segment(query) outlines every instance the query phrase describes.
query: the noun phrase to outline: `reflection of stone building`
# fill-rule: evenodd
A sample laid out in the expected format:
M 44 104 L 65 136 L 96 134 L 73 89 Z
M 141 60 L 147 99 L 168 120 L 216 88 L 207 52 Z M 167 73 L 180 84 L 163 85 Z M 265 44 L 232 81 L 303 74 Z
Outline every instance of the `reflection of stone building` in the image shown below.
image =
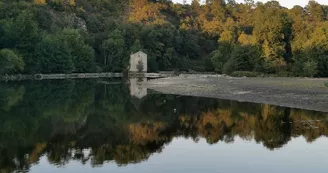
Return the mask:
M 140 51 L 136 53 L 130 55 L 130 67 L 129 71 L 132 72 L 139 72 L 138 68 L 138 64 L 142 64 L 143 68 L 142 68 L 141 72 L 147 72 L 147 54 L 143 53 L 145 52 Z
M 130 81 L 130 95 L 140 99 L 146 96 L 147 94 L 147 88 L 142 87 L 140 84 L 140 82 L 148 80 L 145 78 L 131 78 L 129 79 Z

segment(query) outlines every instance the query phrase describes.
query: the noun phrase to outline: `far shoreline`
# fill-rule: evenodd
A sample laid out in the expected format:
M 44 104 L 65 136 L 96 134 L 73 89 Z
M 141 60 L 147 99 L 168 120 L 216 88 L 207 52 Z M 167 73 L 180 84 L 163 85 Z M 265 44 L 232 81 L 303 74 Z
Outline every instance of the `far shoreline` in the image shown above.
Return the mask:
M 123 77 L 123 73 L 73 73 L 69 74 L 25 74 L 5 75 L 0 75 L 0 82 L 3 81 L 12 81 L 31 80 L 41 80 L 60 79 L 74 79 L 93 78 L 97 78 L 116 77 Z
M 130 72 L 126 74 L 122 73 L 102 72 L 104 73 L 80 73 L 60 74 L 22 74 L 4 75 L 0 75 L 0 82 L 13 81 L 35 80 L 55 80 L 62 79 L 60 80 L 67 79 L 84 79 L 103 78 L 121 78 L 125 77 L 134 78 L 160 78 L 169 77 L 175 75 L 172 73 L 167 73 L 163 72 L 157 73 L 146 73 Z

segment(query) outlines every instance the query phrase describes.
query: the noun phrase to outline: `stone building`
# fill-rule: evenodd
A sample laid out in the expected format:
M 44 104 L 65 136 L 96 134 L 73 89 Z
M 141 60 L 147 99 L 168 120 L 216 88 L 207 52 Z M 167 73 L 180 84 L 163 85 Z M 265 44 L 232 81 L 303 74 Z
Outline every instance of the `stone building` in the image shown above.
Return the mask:
M 130 67 L 129 72 L 140 72 L 147 73 L 147 54 L 141 51 L 138 52 L 130 55 Z

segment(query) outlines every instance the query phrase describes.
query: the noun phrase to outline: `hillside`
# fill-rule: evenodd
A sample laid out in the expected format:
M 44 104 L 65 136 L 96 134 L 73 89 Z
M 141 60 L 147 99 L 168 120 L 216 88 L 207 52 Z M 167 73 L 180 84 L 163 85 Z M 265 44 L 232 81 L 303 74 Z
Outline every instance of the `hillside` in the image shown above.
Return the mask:
M 218 73 L 230 74 L 236 71 L 247 71 L 274 74 L 284 76 L 328 77 L 328 7 L 311 0 L 306 7 L 296 6 L 291 9 L 284 8 L 276 1 L 255 4 L 252 0 L 245 0 L 245 3 L 237 3 L 233 0 L 207 0 L 205 4 L 200 4 L 198 0 L 193 0 L 191 5 L 175 4 L 168 0 L 4 0 L 0 0 L 0 74 L 28 73 L 26 74 L 46 73 L 98 72 L 105 71 L 123 72 L 128 63 L 129 53 L 142 50 L 149 54 L 148 66 L 150 71 L 155 72 L 160 70 L 199 71 L 214 71 Z

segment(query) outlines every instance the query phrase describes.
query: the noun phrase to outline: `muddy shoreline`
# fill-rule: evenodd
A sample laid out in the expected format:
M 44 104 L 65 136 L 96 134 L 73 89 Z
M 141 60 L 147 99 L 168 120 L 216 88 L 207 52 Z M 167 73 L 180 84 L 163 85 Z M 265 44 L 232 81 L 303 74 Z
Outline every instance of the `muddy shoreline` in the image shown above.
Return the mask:
M 156 91 L 167 94 L 173 94 L 191 96 L 206 97 L 233 100 L 244 102 L 262 103 L 286 107 L 297 108 L 324 112 L 328 112 L 328 87 L 325 86 L 325 82 L 328 82 L 328 78 L 321 78 L 317 79 L 307 78 L 236 78 L 218 75 L 179 75 L 181 76 L 151 80 L 142 84 L 143 86 Z

